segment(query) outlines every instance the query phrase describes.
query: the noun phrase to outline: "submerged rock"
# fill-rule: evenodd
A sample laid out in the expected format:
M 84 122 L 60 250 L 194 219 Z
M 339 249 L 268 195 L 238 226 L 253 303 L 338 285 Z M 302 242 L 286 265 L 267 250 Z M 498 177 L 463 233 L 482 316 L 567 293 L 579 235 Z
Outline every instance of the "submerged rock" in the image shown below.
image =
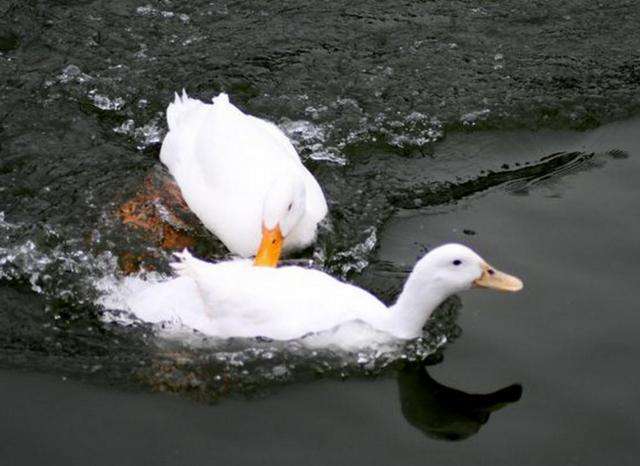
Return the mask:
M 123 224 L 135 229 L 144 231 L 146 237 L 159 247 L 169 250 L 179 250 L 195 246 L 195 230 L 193 226 L 198 224 L 199 220 L 189 209 L 181 195 L 179 188 L 171 176 L 165 171 L 159 167 L 153 169 L 147 176 L 140 191 L 132 198 L 121 204 L 118 210 L 119 217 Z M 140 254 L 125 252 L 120 255 L 120 266 L 125 273 L 132 273 L 138 270 L 142 259 Z

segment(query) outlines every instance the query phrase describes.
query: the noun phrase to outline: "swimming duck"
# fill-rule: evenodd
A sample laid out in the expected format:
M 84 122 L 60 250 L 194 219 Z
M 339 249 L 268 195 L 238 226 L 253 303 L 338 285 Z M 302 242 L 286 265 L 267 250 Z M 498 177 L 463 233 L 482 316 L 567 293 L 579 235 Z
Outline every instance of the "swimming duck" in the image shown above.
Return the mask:
M 169 130 L 162 143 L 160 158 L 175 179 L 188 206 L 213 233 L 234 253 L 244 257 L 256 256 L 255 265 L 275 266 L 281 253 L 306 247 L 315 240 L 318 223 L 327 215 L 327 204 L 318 182 L 304 166 L 292 144 L 282 131 L 272 123 L 246 114 L 230 103 L 228 95 L 223 93 L 214 98 L 211 105 L 192 98 L 183 90 L 182 96 L 176 94 L 166 111 Z
M 425 323 L 435 308 L 450 295 L 476 286 L 514 292 L 524 287 L 519 279 L 499 271 L 486 263 L 480 256 L 466 246 L 448 243 L 431 251 L 416 263 L 394 305 L 388 307 L 364 289 L 340 281 L 321 271 L 292 266 L 276 268 L 254 267 L 248 260 L 237 260 L 215 263 L 210 263 L 194 258 L 187 250 L 176 254 L 179 260 L 172 264 L 179 276 L 172 280 L 154 285 L 131 297 L 127 303 L 130 310 L 143 320 L 153 322 L 177 320 L 208 335 L 220 337 L 266 337 L 278 340 L 290 340 L 336 328 L 352 322 L 364 323 L 376 330 L 397 339 L 412 339 L 419 336 Z

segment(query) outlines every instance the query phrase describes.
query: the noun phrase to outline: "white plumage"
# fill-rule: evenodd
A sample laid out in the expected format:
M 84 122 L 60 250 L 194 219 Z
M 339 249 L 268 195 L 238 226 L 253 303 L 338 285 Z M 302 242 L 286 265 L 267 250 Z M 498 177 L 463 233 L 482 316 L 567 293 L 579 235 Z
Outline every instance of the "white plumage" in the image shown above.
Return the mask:
M 163 142 L 160 157 L 175 179 L 188 206 L 215 235 L 234 253 L 247 257 L 255 255 L 261 240 L 263 222 L 268 219 L 281 227 L 284 238 L 283 251 L 288 251 L 305 247 L 315 240 L 318 222 L 327 214 L 327 205 L 319 184 L 303 164 L 288 138 L 272 123 L 246 114 L 230 103 L 227 95 L 222 93 L 209 104 L 191 98 L 183 91 L 182 96 L 177 95 L 166 111 L 169 131 Z
M 267 337 L 279 340 L 289 340 L 336 329 L 341 326 L 356 322 L 362 322 L 393 339 L 409 339 L 417 337 L 432 311 L 448 296 L 476 285 L 508 291 L 517 291 L 522 288 L 522 282 L 487 265 L 476 253 L 463 245 L 449 244 L 435 249 L 417 262 L 395 305 L 388 307 L 368 292 L 355 286 L 341 282 L 323 272 L 294 266 L 276 268 L 256 267 L 246 260 L 209 263 L 193 258 L 187 251 L 177 254 L 180 260 L 172 265 L 179 274 L 178 278 L 154 285 L 128 299 L 127 304 L 130 310 L 141 319 L 150 322 L 179 321 L 208 335 L 220 337 Z M 344 347 L 352 347 L 348 331 L 344 341 L 331 342 Z

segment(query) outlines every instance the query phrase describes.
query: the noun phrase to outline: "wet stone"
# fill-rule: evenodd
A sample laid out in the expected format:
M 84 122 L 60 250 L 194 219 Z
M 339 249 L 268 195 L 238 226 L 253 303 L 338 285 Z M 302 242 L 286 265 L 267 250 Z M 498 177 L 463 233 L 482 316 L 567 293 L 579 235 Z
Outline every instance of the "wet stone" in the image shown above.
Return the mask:
M 199 222 L 193 213 L 188 208 L 173 178 L 160 167 L 153 168 L 145 179 L 142 187 L 136 195 L 119 206 L 118 213 L 121 222 L 127 227 L 142 231 L 144 235 L 158 246 L 167 250 L 178 250 L 193 247 L 195 242 L 196 227 Z M 127 274 L 136 272 L 145 258 L 144 255 L 126 251 L 120 254 L 119 259 L 120 268 Z

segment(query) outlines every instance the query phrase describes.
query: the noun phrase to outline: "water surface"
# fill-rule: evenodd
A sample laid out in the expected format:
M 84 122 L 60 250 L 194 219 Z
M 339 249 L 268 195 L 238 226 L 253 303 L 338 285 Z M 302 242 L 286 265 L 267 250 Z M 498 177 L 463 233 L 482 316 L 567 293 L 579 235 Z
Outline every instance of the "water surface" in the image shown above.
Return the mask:
M 207 462 L 345 464 L 630 464 L 637 454 L 638 411 L 637 380 L 638 214 L 640 64 L 637 8 L 625 0 L 598 5 L 583 0 L 550 5 L 512 0 L 495 5 L 473 2 L 382 3 L 354 2 L 273 4 L 262 2 L 78 2 L 73 5 L 0 1 L 0 409 L 3 413 L 1 455 L 16 464 L 137 464 L 147 459 L 160 464 Z M 142 232 L 121 224 L 118 208 L 139 192 L 148 173 L 157 171 L 159 144 L 166 128 L 163 112 L 173 92 L 183 87 L 203 100 L 225 90 L 241 108 L 276 122 L 288 133 L 327 193 L 332 216 L 317 245 L 300 256 L 391 301 L 418 256 L 441 242 L 458 241 L 471 245 L 495 266 L 523 277 L 526 289 L 515 296 L 473 292 L 449 300 L 430 321 L 423 341 L 404 352 L 405 359 L 426 360 L 429 376 L 397 354 L 388 359 L 367 355 L 301 354 L 297 347 L 263 342 L 234 342 L 215 350 L 162 342 L 144 325 L 105 324 L 99 282 L 121 277 L 122 258 L 132 255 L 166 273 L 169 253 Z M 223 247 L 195 223 L 196 253 L 213 259 L 226 256 Z
M 427 368 L 432 378 L 456 391 L 487 393 L 519 381 L 523 389 L 522 399 L 517 387 L 511 387 L 503 403 L 513 403 L 490 415 L 482 414 L 482 401 L 455 394 L 436 395 L 441 386 L 406 369 L 394 377 L 312 382 L 276 388 L 252 400 L 227 400 L 211 407 L 178 398 L 79 385 L 51 377 L 3 372 L 2 393 L 5 414 L 3 454 L 26 461 L 46 457 L 64 461 L 91 462 L 132 464 L 150 458 L 161 464 L 207 461 L 231 461 L 242 464 L 262 462 L 325 464 L 387 464 L 397 460 L 405 464 L 594 464 L 632 464 L 637 452 L 638 415 L 636 361 L 640 352 L 637 337 L 637 237 L 640 227 L 634 212 L 638 195 L 636 179 L 640 172 L 640 147 L 634 135 L 640 123 L 636 120 L 604 127 L 591 133 L 570 135 L 590 157 L 571 171 L 525 184 L 505 184 L 453 204 L 397 213 L 382 232 L 381 245 L 370 273 L 387 275 L 390 262 L 400 268 L 412 262 L 420 246 L 454 239 L 473 245 L 494 263 L 525 277 L 526 290 L 515 296 L 476 291 L 463 295 L 458 323 L 463 333 L 445 349 L 443 363 Z M 489 156 L 497 154 L 489 146 L 504 147 L 516 134 L 492 132 L 493 143 L 484 147 Z M 567 145 L 565 135 L 548 133 L 539 139 Z M 36 447 L 30 446 L 33 434 L 40 439 Z M 465 439 L 452 444 L 444 439 Z

